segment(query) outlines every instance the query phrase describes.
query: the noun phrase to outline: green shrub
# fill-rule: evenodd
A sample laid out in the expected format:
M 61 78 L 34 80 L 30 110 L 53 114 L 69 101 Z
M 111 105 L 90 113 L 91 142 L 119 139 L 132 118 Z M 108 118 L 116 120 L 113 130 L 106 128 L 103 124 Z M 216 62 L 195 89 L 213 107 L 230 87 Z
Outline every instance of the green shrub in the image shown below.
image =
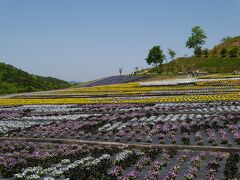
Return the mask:
M 238 49 L 239 48 L 236 47 L 232 48 L 229 52 L 230 57 L 237 57 L 238 55 Z
M 227 53 L 227 49 L 226 48 L 222 48 L 220 52 L 220 53 L 222 57 L 226 57 Z

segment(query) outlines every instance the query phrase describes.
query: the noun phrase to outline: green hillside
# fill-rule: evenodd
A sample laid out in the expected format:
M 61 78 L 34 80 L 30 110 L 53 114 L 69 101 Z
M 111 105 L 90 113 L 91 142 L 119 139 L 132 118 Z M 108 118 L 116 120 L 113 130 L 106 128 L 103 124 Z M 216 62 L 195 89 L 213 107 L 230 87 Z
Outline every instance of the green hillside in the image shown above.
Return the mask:
M 226 39 L 225 41 L 215 46 L 214 48 L 209 51 L 209 56 L 222 56 L 221 52 L 222 52 L 224 48 L 226 51 L 226 56 L 231 56 L 231 52 L 235 49 L 237 53 L 236 52 L 236 56 L 240 56 L 240 36 L 236 36 L 238 37 L 230 38 Z
M 178 58 L 170 62 L 171 63 L 164 64 L 159 67 L 150 69 L 149 72 L 157 72 L 170 73 L 187 72 L 189 71 L 198 70 L 210 73 L 231 73 L 236 70 L 240 71 L 240 36 L 236 36 L 238 37 L 230 38 L 228 39 L 209 50 L 203 50 L 201 55 L 199 56 L 195 56 Z
M 164 73 L 171 72 L 175 73 L 180 72 L 187 72 L 197 70 L 210 73 L 231 73 L 236 70 L 240 70 L 240 57 L 228 58 L 230 57 L 193 57 L 189 58 L 180 58 L 172 62 L 162 66 L 161 69 Z
M 30 74 L 26 72 L 14 67 L 15 66 L 4 64 L 6 63 L 0 63 L 0 94 L 8 94 L 12 93 L 29 92 L 47 90 L 57 89 L 69 87 L 72 86 L 68 82 L 54 78 L 50 77 L 44 77 Z

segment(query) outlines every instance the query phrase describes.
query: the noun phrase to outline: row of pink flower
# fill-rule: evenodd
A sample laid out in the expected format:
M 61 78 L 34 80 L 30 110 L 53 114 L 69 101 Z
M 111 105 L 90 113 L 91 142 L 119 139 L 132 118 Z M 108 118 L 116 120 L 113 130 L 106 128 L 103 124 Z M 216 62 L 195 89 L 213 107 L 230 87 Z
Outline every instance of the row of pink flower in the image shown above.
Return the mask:
M 239 144 L 240 144 L 240 131 L 239 133 L 240 128 L 240 124 L 235 124 L 233 125 L 229 125 L 229 129 L 234 138 L 235 141 Z
M 213 111 L 212 108 L 223 107 L 229 107 L 229 112 L 233 113 L 238 111 L 236 110 L 232 111 L 232 107 L 236 107 L 240 106 L 240 102 L 225 102 L 223 103 L 175 103 L 153 104 L 110 104 L 88 105 L 68 105 L 70 106 L 62 105 L 54 105 L 48 106 L 44 105 L 32 106 L 31 105 L 25 106 L 12 107 L 4 108 L 0 108 L 0 118 L 20 118 L 23 114 L 31 117 L 37 115 L 39 116 L 44 115 L 44 116 L 49 115 L 63 115 L 75 113 L 113 113 L 111 114 L 118 113 L 135 112 L 137 113 L 142 112 L 146 113 L 148 112 L 152 114 L 156 114 L 168 112 L 198 112 L 202 110 L 207 113 Z M 46 111 L 47 108 L 50 111 Z M 40 110 L 43 108 L 43 111 Z
M 0 110 L 0 119 L 17 119 L 22 117 L 23 115 L 21 112 L 17 111 L 6 111 L 2 110 L 1 112 Z
M 175 166 L 174 164 L 166 174 L 163 179 L 164 180 L 171 180 L 176 178 L 179 171 L 184 161 L 186 161 L 190 152 L 185 150 L 185 151 L 182 152 L 176 159 Z
M 202 152 L 197 155 L 191 158 L 190 164 L 188 168 L 188 172 L 184 175 L 184 178 L 187 180 L 191 180 L 195 179 L 195 178 L 197 175 L 197 173 L 200 167 L 202 160 L 204 160 L 206 157 L 206 153 L 204 152 Z
M 142 137 L 142 135 L 146 134 L 146 141 L 150 143 L 152 142 L 152 135 L 158 134 L 157 135 L 160 140 L 160 143 L 164 143 L 163 139 L 164 139 L 166 135 L 171 141 L 171 143 L 176 143 L 176 132 L 179 127 L 181 128 L 182 132 L 186 132 L 182 134 L 181 139 L 184 143 L 185 144 L 189 144 L 190 138 L 189 133 L 191 132 L 188 127 L 190 125 L 184 122 L 170 122 L 163 124 L 159 124 L 155 126 L 151 129 L 150 126 L 146 125 L 138 127 L 127 127 L 123 130 L 119 130 L 116 134 L 116 141 L 120 141 L 122 137 L 127 136 L 127 140 L 131 140 L 134 136 L 135 137 L 137 141 L 141 141 Z M 213 130 L 210 124 L 208 129 L 206 129 L 208 138 L 208 140 L 211 144 L 216 145 L 216 132 L 218 132 L 220 136 L 222 145 L 223 144 L 227 144 L 229 141 L 228 135 L 226 131 L 226 129 L 221 128 L 217 131 Z M 197 131 L 195 134 L 195 139 L 198 145 L 203 145 L 203 139 L 201 133 L 201 131 Z M 238 142 L 239 136 L 239 134 L 235 127 L 232 131 L 235 141 Z M 196 121 L 193 121 L 190 123 L 192 127 L 200 124 Z M 203 127 L 204 127 L 204 123 L 203 126 L 200 130 L 206 131 Z M 113 134 L 108 133 L 111 137 Z
M 142 115 L 141 112 L 137 114 L 133 112 L 134 113 L 129 113 L 121 115 L 117 115 L 109 116 L 111 115 L 97 116 L 92 116 L 81 121 L 66 121 L 53 123 L 49 125 L 43 126 L 33 127 L 29 129 L 18 132 L 13 133 L 15 137 L 16 136 L 43 137 L 58 137 L 60 138 L 68 136 L 73 136 L 78 137 L 82 135 L 85 129 L 87 132 L 96 131 L 98 126 L 104 123 L 106 123 L 119 120 L 126 120 L 130 119 L 134 117 L 138 117 Z
M 170 157 L 167 153 L 163 153 L 161 156 L 162 160 L 157 160 L 153 162 L 153 164 L 150 169 L 147 173 L 144 178 L 146 179 L 144 180 L 157 180 L 158 178 L 159 170 L 160 172 L 161 168 L 167 166 L 168 163 L 170 159 Z
M 206 110 L 212 108 L 226 106 L 228 107 L 233 106 L 240 106 L 240 102 L 224 102 L 220 103 L 217 102 L 213 103 L 173 103 L 153 104 L 107 104 L 87 105 L 78 105 L 72 106 L 76 108 L 81 108 L 83 112 L 89 112 L 93 113 L 100 112 L 116 112 L 124 110 L 128 111 L 134 111 L 141 112 L 145 111 L 158 112 L 175 112 L 179 111 L 183 112 L 188 111 L 193 111 L 197 109 L 202 109 Z
M 121 177 L 117 179 L 123 180 L 136 179 L 138 178 L 140 173 L 141 173 L 141 171 L 144 167 L 145 166 L 150 164 L 151 160 L 149 157 L 144 157 L 146 158 L 141 159 L 138 161 L 136 163 L 133 167 L 133 169 L 127 173 L 127 174 L 122 177 Z

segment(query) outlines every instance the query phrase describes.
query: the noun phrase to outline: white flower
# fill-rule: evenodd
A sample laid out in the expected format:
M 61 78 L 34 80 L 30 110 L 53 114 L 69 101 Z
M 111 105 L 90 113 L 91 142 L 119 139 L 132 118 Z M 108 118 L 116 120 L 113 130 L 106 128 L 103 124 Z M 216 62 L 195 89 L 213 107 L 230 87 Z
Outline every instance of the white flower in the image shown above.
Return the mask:
M 50 173 L 50 175 L 56 178 L 59 178 L 63 173 L 63 171 L 59 170 L 54 170 L 54 171 Z
M 36 175 L 37 174 L 33 174 L 29 176 L 28 175 L 27 180 L 36 180 L 40 179 L 40 176 Z
M 130 150 L 126 150 L 122 152 L 117 155 L 116 154 L 115 161 L 117 162 L 121 161 L 125 159 L 134 153 Z
M 51 177 L 46 177 L 42 180 L 55 180 L 55 178 Z
M 63 159 L 60 164 L 65 165 L 70 163 L 71 161 L 68 159 Z
M 24 175 L 20 173 L 18 174 L 16 174 L 14 175 L 16 179 L 25 179 L 25 175 Z

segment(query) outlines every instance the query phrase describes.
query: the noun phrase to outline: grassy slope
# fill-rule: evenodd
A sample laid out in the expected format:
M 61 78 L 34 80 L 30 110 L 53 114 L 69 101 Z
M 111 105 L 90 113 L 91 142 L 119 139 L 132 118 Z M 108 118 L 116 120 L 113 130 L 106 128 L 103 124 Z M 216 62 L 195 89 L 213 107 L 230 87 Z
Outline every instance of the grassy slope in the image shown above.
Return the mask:
M 219 44 L 209 51 L 208 56 L 201 55 L 203 56 L 200 57 L 194 56 L 186 58 L 179 58 L 167 64 L 162 65 L 162 67 L 160 67 L 164 73 L 169 72 L 177 73 L 178 72 L 184 72 L 196 70 L 205 71 L 209 73 L 231 73 L 235 70 L 239 70 L 240 72 L 240 36 L 239 36 L 232 38 L 225 41 Z M 229 52 L 232 48 L 236 48 L 238 49 L 238 53 L 237 57 L 230 57 Z M 228 53 L 227 53 L 226 57 L 222 57 L 220 53 L 222 49 L 223 48 L 227 49 Z M 150 72 L 155 71 L 154 67 Z
M 50 77 L 44 77 L 33 75 L 14 67 L 13 66 L 2 63 L 0 63 L 0 94 L 7 94 L 12 93 L 27 92 L 40 91 L 45 90 L 58 89 L 63 88 L 70 87 L 70 84 L 68 82 L 54 78 Z
M 240 36 L 239 36 L 232 38 L 225 41 L 217 45 L 212 49 L 211 49 L 209 53 L 211 57 L 212 56 L 216 56 L 214 55 L 220 56 L 220 51 L 224 48 L 228 51 L 229 51 L 233 48 L 237 48 L 238 50 L 238 54 L 240 54 Z
M 225 57 L 193 57 L 189 58 L 181 58 L 163 66 L 163 71 L 166 72 L 185 72 L 195 70 L 205 71 L 209 73 L 230 73 L 237 69 L 238 70 L 240 70 L 240 57 L 233 58 Z

